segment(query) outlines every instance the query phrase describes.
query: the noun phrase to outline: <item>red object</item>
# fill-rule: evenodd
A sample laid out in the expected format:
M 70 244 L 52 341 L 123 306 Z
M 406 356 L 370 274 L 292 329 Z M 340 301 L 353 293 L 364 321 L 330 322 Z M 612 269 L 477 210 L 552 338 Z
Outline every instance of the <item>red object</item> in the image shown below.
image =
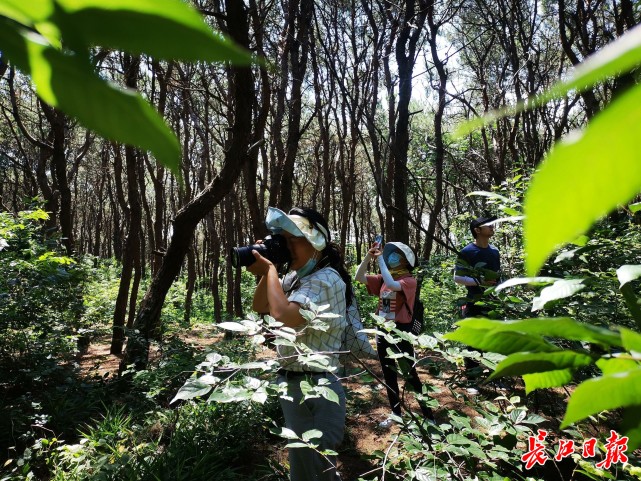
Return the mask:
M 582 456 L 584 458 L 595 457 L 596 453 L 596 445 L 597 441 L 595 438 L 591 438 L 587 440 L 586 440 L 583 445 Z
M 559 447 L 554 459 L 560 461 L 563 459 L 572 455 L 574 451 L 574 440 L 559 439 Z
M 625 463 L 628 461 L 628 457 L 624 454 L 627 449 L 628 437 L 619 437 L 618 433 L 612 430 L 611 429 L 611 434 L 605 446 L 606 450 L 606 458 L 602 461 L 596 464 L 596 468 L 602 468 L 609 469 L 612 464 L 619 463 Z
M 521 458 L 522 462 L 526 463 L 525 469 L 529 470 L 536 464 L 544 465 L 548 458 L 545 452 L 545 447 L 542 443 L 548 435 L 547 431 L 543 430 L 538 430 L 538 436 L 529 436 L 528 441 L 528 450 Z

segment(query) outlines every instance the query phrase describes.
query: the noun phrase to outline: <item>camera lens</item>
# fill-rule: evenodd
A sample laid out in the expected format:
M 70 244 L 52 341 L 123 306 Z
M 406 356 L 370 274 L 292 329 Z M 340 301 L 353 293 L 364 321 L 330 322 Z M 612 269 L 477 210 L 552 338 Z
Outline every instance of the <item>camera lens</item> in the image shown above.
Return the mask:
M 231 255 L 231 261 L 233 267 L 245 267 L 250 265 L 254 263 L 256 259 L 252 253 L 252 250 L 256 250 L 263 255 L 266 248 L 264 244 L 258 244 L 242 247 L 238 247 L 232 248 Z
M 264 243 L 241 247 L 233 247 L 230 254 L 232 266 L 237 267 L 244 267 L 252 265 L 256 260 L 251 250 L 256 250 L 264 257 L 276 264 L 282 264 L 291 260 L 291 256 L 287 246 L 287 240 L 281 235 L 276 234 L 272 236 L 268 236 L 264 239 Z

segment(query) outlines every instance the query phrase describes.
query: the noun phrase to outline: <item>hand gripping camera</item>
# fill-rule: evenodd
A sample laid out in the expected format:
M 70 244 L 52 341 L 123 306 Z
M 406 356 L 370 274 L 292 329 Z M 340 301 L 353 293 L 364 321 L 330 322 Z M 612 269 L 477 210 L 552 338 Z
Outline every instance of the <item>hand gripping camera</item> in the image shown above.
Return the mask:
M 245 267 L 254 263 L 256 260 L 251 250 L 255 250 L 274 264 L 282 264 L 291 261 L 291 255 L 288 249 L 285 237 L 279 234 L 275 234 L 266 236 L 262 244 L 256 244 L 247 246 L 231 248 L 231 262 L 234 267 Z

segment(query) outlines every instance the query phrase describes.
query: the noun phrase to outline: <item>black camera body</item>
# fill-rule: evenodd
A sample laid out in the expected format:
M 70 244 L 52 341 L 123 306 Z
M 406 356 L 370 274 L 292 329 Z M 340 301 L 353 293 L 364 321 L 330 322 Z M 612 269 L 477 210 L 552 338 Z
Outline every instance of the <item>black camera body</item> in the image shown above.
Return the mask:
M 287 246 L 287 242 L 285 237 L 279 234 L 270 235 L 266 236 L 262 244 L 257 244 L 241 247 L 234 247 L 231 251 L 231 262 L 234 267 L 245 267 L 254 263 L 256 259 L 252 253 L 252 250 L 256 250 L 260 254 L 275 264 L 282 264 L 291 261 L 291 255 Z

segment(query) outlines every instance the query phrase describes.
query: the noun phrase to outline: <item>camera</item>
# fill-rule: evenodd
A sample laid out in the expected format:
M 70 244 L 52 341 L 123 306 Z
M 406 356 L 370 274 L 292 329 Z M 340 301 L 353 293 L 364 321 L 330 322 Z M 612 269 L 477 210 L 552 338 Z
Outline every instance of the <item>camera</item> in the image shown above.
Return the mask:
M 282 264 L 290 261 L 291 257 L 285 237 L 279 234 L 270 235 L 266 236 L 262 244 L 257 244 L 241 247 L 234 247 L 231 251 L 231 262 L 234 267 L 245 267 L 254 263 L 256 260 L 251 250 L 255 250 L 274 264 Z

